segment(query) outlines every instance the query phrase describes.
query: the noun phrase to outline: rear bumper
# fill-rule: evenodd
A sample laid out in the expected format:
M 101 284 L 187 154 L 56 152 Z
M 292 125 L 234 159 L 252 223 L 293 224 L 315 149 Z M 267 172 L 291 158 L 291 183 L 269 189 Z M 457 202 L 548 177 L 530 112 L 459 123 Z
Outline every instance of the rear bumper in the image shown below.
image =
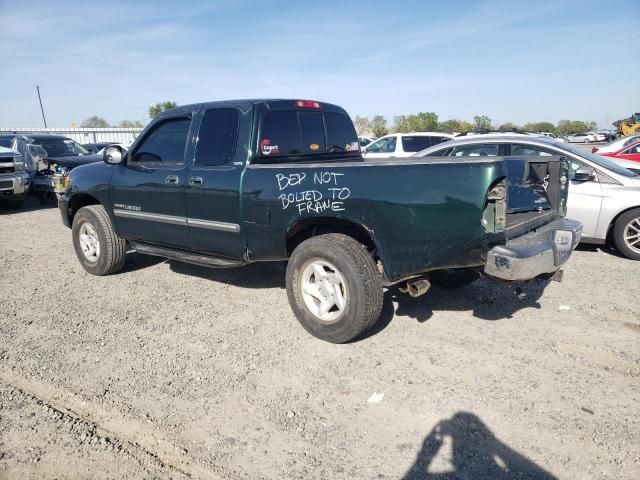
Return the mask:
M 580 241 L 582 234 L 582 223 L 572 220 L 560 219 L 541 227 L 535 231 L 513 239 L 509 241 L 504 245 L 495 246 L 488 252 L 487 261 L 484 268 L 485 273 L 489 276 L 509 281 L 523 281 L 533 279 L 541 275 L 552 274 L 560 269 L 563 264 L 569 259 L 573 251 Z

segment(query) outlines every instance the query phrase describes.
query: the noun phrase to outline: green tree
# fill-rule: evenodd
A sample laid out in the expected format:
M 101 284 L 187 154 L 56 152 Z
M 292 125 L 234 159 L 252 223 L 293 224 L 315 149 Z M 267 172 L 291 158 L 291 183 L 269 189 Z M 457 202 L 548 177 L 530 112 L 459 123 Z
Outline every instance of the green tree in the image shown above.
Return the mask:
M 117 126 L 121 128 L 142 128 L 145 126 L 144 125 L 141 121 L 137 120 L 133 121 L 129 120 L 121 120 L 123 121 L 119 122 Z
M 491 129 L 491 118 L 488 117 L 484 115 L 477 115 L 473 117 L 475 129 Z
M 106 128 L 110 126 L 108 122 L 104 118 L 96 116 L 92 116 L 82 121 L 80 126 L 83 128 Z
M 177 103 L 172 101 L 166 101 L 164 102 L 158 103 L 149 106 L 149 117 L 152 119 L 159 115 L 161 113 L 172 108 L 177 107 Z
M 371 131 L 375 137 L 382 137 L 388 133 L 387 122 L 384 117 L 380 115 L 377 115 L 372 118 L 371 123 Z
M 433 112 L 421 112 L 417 114 L 394 116 L 394 125 L 393 130 L 398 133 L 418 132 L 425 131 L 434 131 L 438 129 L 438 115 Z
M 590 130 L 589 125 L 585 121 L 566 120 L 562 120 L 558 122 L 557 128 L 557 132 L 561 134 L 582 133 Z
M 463 133 L 471 131 L 474 129 L 474 125 L 466 121 L 462 120 L 455 119 L 451 119 L 446 121 L 439 124 L 438 129 L 439 131 L 448 132 Z
M 543 132 L 552 133 L 556 133 L 556 126 L 549 122 L 531 122 L 524 125 L 523 129 L 528 132 L 534 132 L 539 133 Z
M 371 132 L 371 123 L 367 117 L 356 116 L 353 121 L 355 127 L 358 135 L 364 135 Z
M 437 130 L 438 126 L 438 115 L 434 112 L 419 112 L 416 116 L 418 123 L 418 127 L 420 128 L 415 131 L 433 131 Z
M 396 133 L 407 133 L 411 131 L 411 126 L 409 120 L 409 116 L 404 115 L 394 116 L 394 122 L 393 131 Z

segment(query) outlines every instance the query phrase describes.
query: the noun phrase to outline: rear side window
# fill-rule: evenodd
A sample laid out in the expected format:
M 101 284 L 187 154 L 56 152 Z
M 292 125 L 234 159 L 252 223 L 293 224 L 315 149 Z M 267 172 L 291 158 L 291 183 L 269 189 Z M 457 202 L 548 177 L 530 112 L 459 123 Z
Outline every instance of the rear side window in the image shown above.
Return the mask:
M 260 143 L 260 151 L 263 156 L 293 155 L 302 153 L 302 137 L 297 115 L 296 111 L 278 111 L 266 113 L 262 121 Z
M 359 148 L 358 138 L 352 122 L 347 115 L 330 112 L 326 112 L 325 116 L 327 135 L 327 143 L 329 151 L 357 151 Z
M 238 137 L 239 115 L 238 110 L 230 108 L 220 108 L 218 109 L 210 109 L 205 112 L 199 131 L 195 157 L 195 164 L 202 166 L 211 166 L 222 165 L 231 162 L 235 155 Z
M 191 120 L 188 118 L 177 118 L 167 120 L 159 124 L 149 133 L 136 150 L 132 157 L 132 161 L 137 162 L 161 162 L 164 164 L 175 164 L 183 162 L 188 133 Z
M 12 139 L 10 138 L 0 138 L 0 146 L 8 148 L 12 148 Z
M 366 152 L 371 153 L 395 153 L 396 147 L 396 136 L 389 137 L 383 138 L 371 144 L 366 148 Z
M 402 136 L 402 144 L 404 152 L 417 152 L 429 148 L 432 144 L 429 136 Z
M 498 145 L 492 144 L 481 144 L 479 145 L 473 145 L 458 147 L 453 151 L 453 156 L 498 156 Z
M 333 112 L 281 111 L 273 111 L 265 114 L 261 123 L 259 147 L 262 157 L 268 157 L 290 155 L 303 155 L 327 153 L 328 152 L 359 152 L 358 138 L 352 123 L 347 115 Z
M 511 155 L 534 156 L 553 156 L 553 154 L 547 150 L 532 146 L 526 145 L 518 145 L 516 144 L 511 146 Z

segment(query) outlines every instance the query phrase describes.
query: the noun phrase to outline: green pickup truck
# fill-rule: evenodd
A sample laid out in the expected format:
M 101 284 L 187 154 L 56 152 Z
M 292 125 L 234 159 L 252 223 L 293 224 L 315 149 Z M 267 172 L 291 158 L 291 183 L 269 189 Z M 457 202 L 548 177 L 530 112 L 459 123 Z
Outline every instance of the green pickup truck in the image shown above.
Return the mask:
M 166 111 L 149 124 L 127 152 L 117 145 L 106 148 L 103 162 L 72 169 L 60 206 L 63 223 L 70 228 L 78 259 L 87 271 L 98 276 L 114 273 L 123 267 L 127 250 L 215 267 L 236 267 L 258 261 L 288 261 L 286 284 L 290 305 L 303 327 L 318 338 L 337 343 L 350 341 L 372 326 L 379 317 L 383 300 L 383 288 L 398 284 L 413 297 L 425 293 L 431 284 L 448 287 L 464 286 L 482 275 L 508 282 L 560 277 L 561 269 L 580 240 L 581 224 L 564 219 L 567 196 L 567 163 L 562 157 L 498 157 L 416 158 L 363 160 L 354 126 L 343 108 L 330 104 L 303 100 L 242 100 L 194 104 Z

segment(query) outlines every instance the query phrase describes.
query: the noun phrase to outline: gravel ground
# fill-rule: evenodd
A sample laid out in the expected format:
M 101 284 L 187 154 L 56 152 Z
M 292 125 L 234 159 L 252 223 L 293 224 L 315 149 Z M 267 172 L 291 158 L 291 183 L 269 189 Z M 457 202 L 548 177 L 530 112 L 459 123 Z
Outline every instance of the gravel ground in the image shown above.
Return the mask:
M 23 212 L 0 211 L 0 450 L 0 478 L 318 478 L 560 478 L 579 479 L 640 478 L 640 306 L 637 301 L 640 264 L 594 247 L 580 247 L 567 268 L 564 283 L 524 284 L 525 299 L 518 299 L 510 287 L 481 280 L 458 291 L 433 290 L 415 300 L 393 290 L 387 291 L 381 323 L 367 337 L 347 345 L 331 345 L 310 337 L 298 324 L 287 305 L 282 264 L 259 264 L 236 270 L 212 270 L 130 253 L 125 271 L 109 277 L 93 277 L 84 272 L 74 255 L 69 231 L 61 224 L 57 210 L 29 204 Z

